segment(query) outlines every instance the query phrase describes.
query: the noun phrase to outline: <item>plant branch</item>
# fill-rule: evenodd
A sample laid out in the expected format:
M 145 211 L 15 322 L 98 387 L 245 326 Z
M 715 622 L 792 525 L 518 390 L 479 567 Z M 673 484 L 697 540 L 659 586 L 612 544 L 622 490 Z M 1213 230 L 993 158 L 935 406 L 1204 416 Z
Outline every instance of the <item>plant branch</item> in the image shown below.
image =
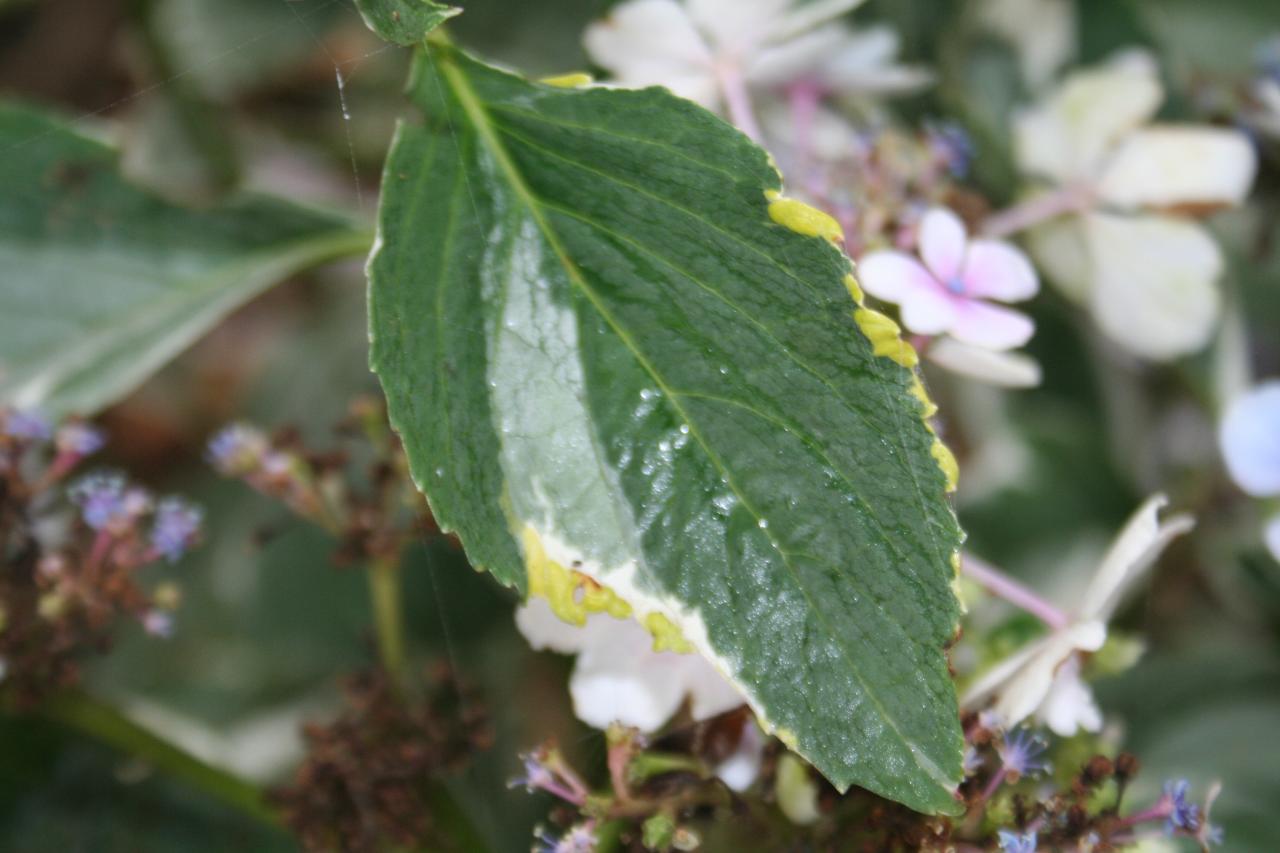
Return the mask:
M 281 827 L 279 815 L 268 805 L 260 788 L 226 770 L 210 764 L 144 727 L 110 704 L 80 691 L 69 691 L 49 698 L 40 708 L 43 715 L 128 754 L 142 759 L 163 771 L 188 782 L 208 794 L 258 820 L 277 828 Z
M 398 690 L 403 690 L 406 673 L 406 660 L 399 561 L 394 558 L 378 557 L 369 565 L 368 574 L 371 602 L 380 659 L 382 664 Z

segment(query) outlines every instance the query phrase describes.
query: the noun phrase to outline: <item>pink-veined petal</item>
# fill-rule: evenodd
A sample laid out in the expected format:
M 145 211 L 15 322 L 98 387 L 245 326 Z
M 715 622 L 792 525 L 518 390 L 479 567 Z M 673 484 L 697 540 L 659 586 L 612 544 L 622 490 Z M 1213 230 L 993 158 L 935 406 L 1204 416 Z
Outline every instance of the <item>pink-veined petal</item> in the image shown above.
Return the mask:
M 1034 268 L 1022 252 L 1005 242 L 993 240 L 978 240 L 971 243 L 965 259 L 962 277 L 966 295 L 1008 302 L 1025 300 L 1037 294 L 1039 283 Z
M 900 305 L 903 324 L 910 330 L 919 334 L 937 334 L 947 330 L 955 319 L 953 300 L 920 262 L 901 252 L 886 250 L 871 253 L 858 262 L 857 278 L 864 291 L 880 299 Z
M 954 307 L 955 319 L 949 331 L 960 342 L 995 350 L 1005 350 L 1020 347 L 1028 341 L 1034 332 L 1034 323 L 1030 318 L 1018 311 L 975 300 L 957 302 Z
M 931 208 L 921 220 L 919 239 L 919 251 L 925 265 L 938 281 L 945 284 L 957 278 L 961 271 L 966 249 L 967 240 L 964 225 L 957 215 L 945 208 Z

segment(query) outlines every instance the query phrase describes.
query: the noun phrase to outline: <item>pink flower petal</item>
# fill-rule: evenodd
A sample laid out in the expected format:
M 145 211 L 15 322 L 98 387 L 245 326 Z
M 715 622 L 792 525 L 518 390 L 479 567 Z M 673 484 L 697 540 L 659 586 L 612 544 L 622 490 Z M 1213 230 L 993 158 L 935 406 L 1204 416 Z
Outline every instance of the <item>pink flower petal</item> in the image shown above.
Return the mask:
M 1026 343 L 1034 333 L 1034 324 L 1030 318 L 1020 312 L 975 300 L 954 303 L 955 319 L 949 330 L 951 335 L 961 342 L 996 350 L 1016 348 Z
M 901 252 L 885 250 L 871 253 L 858 262 L 857 278 L 864 291 L 876 297 L 900 305 L 902 323 L 911 331 L 921 334 L 937 334 L 947 330 L 955 319 L 955 310 L 952 299 L 919 261 Z
M 1038 290 L 1038 280 L 1035 270 L 1022 252 L 1005 242 L 990 240 L 978 240 L 970 243 L 964 263 L 962 278 L 967 296 L 988 298 L 1006 302 L 1025 300 L 1033 296 Z
M 965 254 L 967 238 L 963 223 L 953 212 L 945 208 L 932 208 L 926 213 L 921 222 L 918 242 L 920 254 L 929 270 L 940 283 L 947 284 L 960 276 Z

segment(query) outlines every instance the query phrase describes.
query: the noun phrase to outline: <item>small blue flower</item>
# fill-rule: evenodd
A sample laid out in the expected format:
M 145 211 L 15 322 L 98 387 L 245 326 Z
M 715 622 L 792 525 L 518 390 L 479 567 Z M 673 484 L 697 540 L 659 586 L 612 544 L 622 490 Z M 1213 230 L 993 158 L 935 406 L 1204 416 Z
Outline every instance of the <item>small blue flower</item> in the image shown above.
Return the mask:
M 207 457 L 211 464 L 221 472 L 228 475 L 237 476 L 249 473 L 258 468 L 264 455 L 269 448 L 269 442 L 263 433 L 254 427 L 241 423 L 234 423 L 223 428 L 207 444 Z
M 925 129 L 927 143 L 955 178 L 963 178 L 967 175 L 974 155 L 974 146 L 968 133 L 961 127 L 953 122 L 926 122 Z
M 537 839 L 540 843 L 533 848 L 536 853 L 594 853 L 597 846 L 597 840 L 593 827 L 588 824 L 580 824 L 570 829 L 564 836 L 558 839 L 545 832 L 538 833 Z
M 1199 806 L 1186 800 L 1189 787 L 1188 780 L 1182 779 L 1174 781 L 1167 781 L 1164 786 L 1164 797 L 1171 807 L 1171 811 L 1166 822 L 1166 833 L 1173 834 L 1181 830 L 1192 833 L 1196 832 L 1200 826 Z
M 1048 763 L 1040 759 L 1047 749 L 1047 743 L 1044 738 L 1038 736 L 1025 729 L 1019 729 L 1007 734 L 1000 752 L 1006 770 L 1023 776 L 1043 771 L 1048 768 Z
M 1037 845 L 1037 833 L 1033 831 L 1025 834 L 1018 834 L 1012 831 L 1000 830 L 998 835 L 1001 853 L 1036 853 Z
M 38 413 L 27 411 L 9 410 L 4 417 L 4 434 L 10 438 L 28 441 L 46 441 L 51 435 L 51 427 L 48 421 Z
M 554 775 L 541 759 L 538 752 L 532 752 L 523 755 L 524 769 L 524 775 L 513 779 L 509 783 L 509 787 L 523 787 L 531 793 L 537 790 L 544 790 L 556 783 Z
M 144 614 L 141 621 L 145 631 L 152 636 L 164 639 L 170 638 L 174 631 L 174 623 L 172 615 L 162 610 L 152 609 Z
M 101 449 L 106 444 L 105 436 L 103 432 L 86 424 L 74 422 L 63 425 L 57 430 L 55 441 L 59 452 L 81 457 L 90 455 Z
M 203 518 L 201 509 L 180 498 L 168 496 L 158 504 L 150 539 L 153 548 L 170 562 L 176 562 L 196 540 Z
M 80 480 L 72 486 L 69 493 L 71 498 L 80 508 L 85 523 L 94 530 L 102 530 L 127 518 L 130 514 L 130 493 L 126 492 L 126 481 L 122 475 L 111 472 L 94 472 Z

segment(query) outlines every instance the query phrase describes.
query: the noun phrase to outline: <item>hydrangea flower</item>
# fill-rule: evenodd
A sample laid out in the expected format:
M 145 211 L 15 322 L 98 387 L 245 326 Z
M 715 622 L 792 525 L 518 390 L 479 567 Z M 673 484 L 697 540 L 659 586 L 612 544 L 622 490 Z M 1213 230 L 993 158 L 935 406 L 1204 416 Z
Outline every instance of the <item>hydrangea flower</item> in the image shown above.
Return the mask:
M 1230 405 L 1221 423 L 1219 434 L 1219 442 L 1226 465 L 1232 478 L 1242 490 L 1256 497 L 1280 496 L 1280 381 L 1270 381 L 1241 396 Z M 1276 559 L 1280 561 L 1280 513 L 1267 522 L 1264 535 L 1267 546 Z
M 171 563 L 176 562 L 197 539 L 203 518 L 201 509 L 180 498 L 170 497 L 161 501 L 157 506 L 150 538 L 152 548 Z
M 220 472 L 229 476 L 238 476 L 252 472 L 260 466 L 264 456 L 270 450 L 270 444 L 265 435 L 255 427 L 241 423 L 234 423 L 225 427 L 209 440 L 207 447 L 207 459 Z
M 1199 806 L 1187 800 L 1190 785 L 1186 779 L 1165 782 L 1162 799 L 1170 812 L 1166 821 L 1166 832 L 1171 835 L 1180 830 L 1185 832 L 1194 834 L 1199 830 L 1200 824 Z
M 9 410 L 4 412 L 3 425 L 3 433 L 10 438 L 25 441 L 45 441 L 51 436 L 51 427 L 48 421 L 36 412 L 16 410 Z
M 998 835 L 1001 853 L 1036 853 L 1037 847 L 1037 833 L 1033 831 L 1025 834 L 1020 834 L 1006 830 L 999 830 Z
M 597 841 L 593 823 L 577 824 L 558 839 L 551 835 L 544 832 L 538 835 L 539 843 L 534 846 L 535 853 L 593 853 L 597 848 Z
M 1022 171 L 1055 184 L 1059 190 L 1038 200 L 1052 212 L 1064 214 L 1030 232 L 1030 250 L 1051 280 L 1069 296 L 1087 304 L 1102 331 L 1129 351 L 1151 360 L 1168 360 L 1203 348 L 1215 327 L 1221 300 L 1215 283 L 1224 267 L 1220 249 L 1204 228 L 1180 212 L 1240 203 L 1249 191 L 1256 169 L 1256 155 L 1246 136 L 1237 130 L 1195 125 L 1148 124 L 1164 99 L 1157 68 L 1151 56 L 1137 51 L 1122 54 L 1101 67 L 1073 72 L 1040 104 L 1015 116 L 1015 156 Z
M 858 263 L 858 279 L 864 291 L 878 298 L 898 304 L 904 327 L 923 336 L 946 334 L 963 344 L 994 350 L 1005 350 L 1020 346 L 1030 339 L 1035 326 L 1026 315 L 994 303 L 1027 300 L 1039 290 L 1035 270 L 1020 251 L 1005 242 L 985 239 L 969 240 L 960 217 L 946 208 L 932 208 L 921 219 L 918 242 L 919 259 L 895 250 L 878 250 L 863 256 Z
M 898 49 L 896 34 L 884 27 L 859 33 L 835 21 L 864 0 L 817 0 L 807 3 L 782 0 L 629 0 L 611 10 L 608 17 L 589 26 L 584 35 L 585 49 L 594 62 L 612 73 L 616 82 L 626 87 L 662 86 L 709 109 L 742 118 L 734 102 L 744 99 L 748 86 L 779 87 L 803 79 L 824 90 L 848 94 L 883 93 L 908 90 L 928 82 L 928 74 L 893 63 Z M 738 121 L 743 130 L 759 139 L 759 130 Z
M 83 520 L 93 530 L 102 530 L 127 519 L 130 514 L 126 499 L 126 480 L 122 475 L 112 472 L 94 472 L 75 483 L 70 490 L 70 498 L 80 507 Z
M 1049 764 L 1041 759 L 1048 745 L 1046 740 L 1022 728 L 1008 733 L 998 750 L 1005 769 L 1022 777 L 1046 770 Z
M 544 599 L 534 598 L 517 610 L 516 621 L 520 631 L 534 648 L 578 655 L 570 680 L 570 691 L 577 718 L 602 731 L 615 721 L 647 733 L 656 731 L 675 714 L 687 697 L 694 719 L 707 719 L 744 704 L 743 696 L 701 655 L 653 651 L 653 637 L 633 619 L 619 620 L 602 613 L 589 614 L 584 627 L 575 627 L 558 618 Z
M 1058 735 L 1068 738 L 1080 729 L 1099 731 L 1103 719 L 1088 685 L 1082 679 L 1080 653 L 1097 652 L 1106 641 L 1106 624 L 1133 585 L 1143 576 L 1170 541 L 1191 529 L 1194 519 L 1182 514 L 1161 521 L 1159 513 L 1168 501 L 1163 495 L 1154 495 L 1139 508 L 1112 543 L 1068 623 L 1022 648 L 980 676 L 961 701 L 966 707 L 981 707 L 994 699 L 993 709 L 1001 725 L 1011 727 L 1034 715 Z
M 95 453 L 105 445 L 106 439 L 102 431 L 83 423 L 77 422 L 70 422 L 60 427 L 56 432 L 55 443 L 59 452 L 68 455 L 81 458 Z

